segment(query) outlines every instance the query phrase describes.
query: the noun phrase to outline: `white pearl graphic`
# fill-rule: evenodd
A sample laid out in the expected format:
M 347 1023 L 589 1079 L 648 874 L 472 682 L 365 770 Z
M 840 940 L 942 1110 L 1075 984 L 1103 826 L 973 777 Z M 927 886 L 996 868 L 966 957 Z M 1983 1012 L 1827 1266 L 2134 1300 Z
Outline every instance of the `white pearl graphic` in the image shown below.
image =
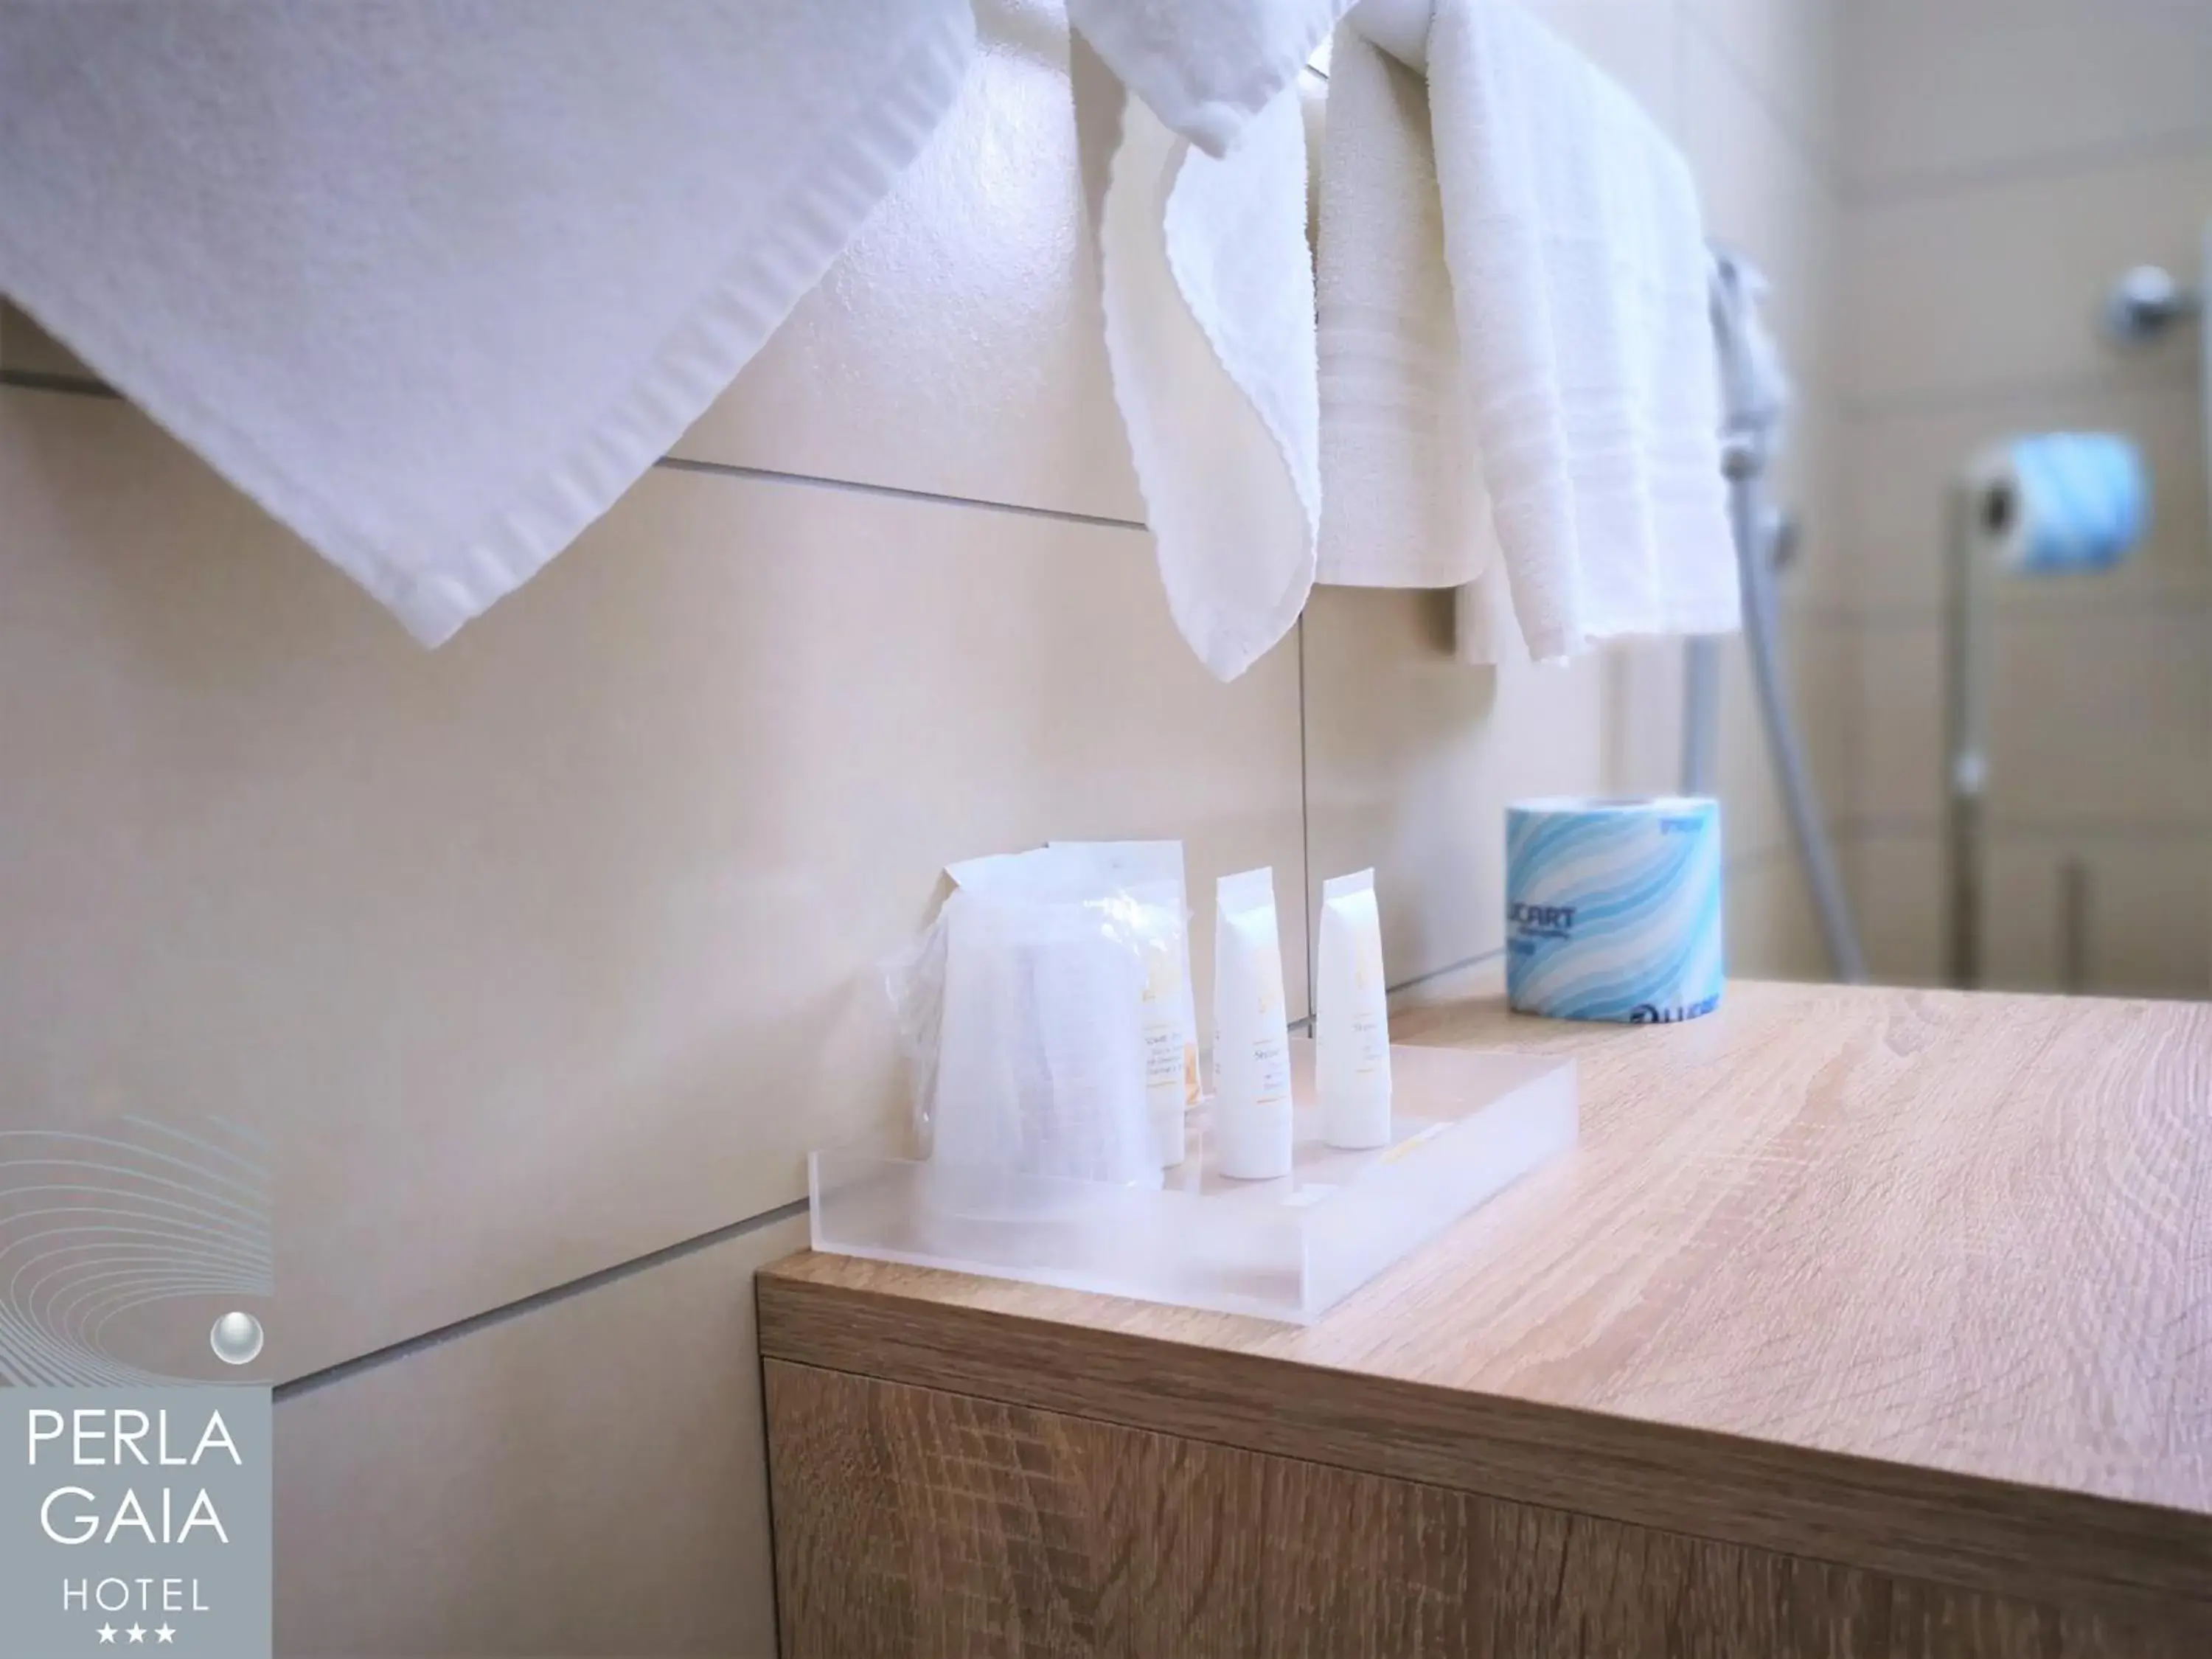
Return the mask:
M 234 1311 L 218 1318 L 212 1328 L 210 1343 L 216 1356 L 225 1363 L 237 1367 L 250 1364 L 261 1353 L 264 1341 L 264 1328 L 253 1316 L 241 1311 Z

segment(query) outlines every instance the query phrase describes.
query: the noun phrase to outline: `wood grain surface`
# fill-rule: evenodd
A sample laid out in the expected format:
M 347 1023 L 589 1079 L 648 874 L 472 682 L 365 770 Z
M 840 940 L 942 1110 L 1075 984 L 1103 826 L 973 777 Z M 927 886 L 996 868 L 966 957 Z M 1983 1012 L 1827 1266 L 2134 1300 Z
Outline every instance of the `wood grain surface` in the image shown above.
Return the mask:
M 1538 1659 L 1651 1655 L 1688 1659 L 2194 1659 L 2206 1632 L 2000 1598 L 964 1396 L 769 1361 L 766 1373 L 785 1659 L 1033 1655 L 1224 1659 Z
M 1491 1003 L 1409 1013 L 1400 1039 L 1573 1054 L 1582 1077 L 1584 1139 L 1577 1152 L 1510 1190 L 1307 1329 L 849 1259 L 800 1255 L 761 1279 L 763 1349 L 771 1355 L 1555 1508 L 2023 1597 L 2130 1595 L 2212 1601 L 2212 1009 L 2203 1006 L 1734 983 L 1716 1017 L 1666 1029 L 1587 1027 L 1521 1018 Z

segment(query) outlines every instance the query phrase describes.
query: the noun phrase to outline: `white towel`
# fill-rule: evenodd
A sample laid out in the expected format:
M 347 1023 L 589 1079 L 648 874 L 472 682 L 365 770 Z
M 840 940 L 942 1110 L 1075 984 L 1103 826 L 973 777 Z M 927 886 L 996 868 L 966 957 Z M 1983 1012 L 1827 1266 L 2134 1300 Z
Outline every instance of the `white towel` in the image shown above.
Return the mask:
M 526 580 L 611 503 L 718 394 L 821 274 L 951 105 L 973 46 L 969 0 L 691 0 L 672 5 L 607 5 L 601 0 L 422 0 L 376 5 L 117 1 L 0 9 L 0 290 L 434 644 Z
M 1391 0 L 1351 15 L 1334 41 L 1322 212 L 1324 500 L 1321 580 L 1416 586 L 1475 580 L 1462 596 L 1462 655 L 1493 660 L 1507 599 L 1531 655 L 1556 659 L 1620 635 L 1723 632 L 1738 626 L 1735 560 L 1725 516 L 1705 254 L 1694 185 L 1686 163 L 1629 96 L 1516 7 L 1497 0 Z M 1426 86 L 1361 33 L 1366 19 L 1401 58 L 1425 60 Z
M 1227 156 L 1211 157 L 1166 128 L 1142 101 L 1127 98 L 1100 231 L 1108 358 L 1174 621 L 1206 668 L 1225 681 L 1239 675 L 1295 624 L 1310 588 L 1320 515 L 1319 419 L 1311 259 L 1307 242 L 1304 124 L 1295 86 L 1287 86 L 1249 122 Z
M 1140 97 L 1165 125 L 1213 157 L 1226 155 L 1247 125 L 1291 86 L 1352 0 L 1067 0 L 1070 21 L 1128 88 Z
M 1325 584 L 1443 588 L 1474 580 L 1483 570 L 1492 545 L 1445 252 L 1426 85 L 1422 76 L 1361 39 L 1333 48 L 1321 178 L 1317 282 L 1323 507 L 1316 578 Z

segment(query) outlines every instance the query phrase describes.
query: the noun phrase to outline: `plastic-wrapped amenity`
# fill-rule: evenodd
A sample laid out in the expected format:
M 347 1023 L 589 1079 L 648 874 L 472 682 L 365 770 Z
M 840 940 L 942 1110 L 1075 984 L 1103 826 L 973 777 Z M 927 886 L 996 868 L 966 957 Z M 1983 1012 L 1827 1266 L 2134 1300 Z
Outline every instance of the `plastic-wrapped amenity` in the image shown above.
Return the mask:
M 913 1070 L 917 1134 L 934 1163 L 1085 1181 L 1159 1186 L 1161 1163 L 1149 1108 L 1144 1006 L 1149 943 L 1127 892 L 1099 887 L 1083 874 L 1085 860 L 1038 853 L 957 865 L 950 872 L 959 884 L 920 943 L 889 968 L 888 986 Z
M 1126 916 L 1145 953 L 1146 975 L 1144 1004 L 1148 1097 L 1162 1164 L 1169 1168 L 1182 1164 L 1187 1153 L 1187 1112 L 1200 1102 L 1199 1054 L 1191 972 L 1183 846 L 1182 842 L 1050 842 L 1050 853 L 1087 861 L 1092 889 L 1126 893 L 1127 902 L 1116 908 Z

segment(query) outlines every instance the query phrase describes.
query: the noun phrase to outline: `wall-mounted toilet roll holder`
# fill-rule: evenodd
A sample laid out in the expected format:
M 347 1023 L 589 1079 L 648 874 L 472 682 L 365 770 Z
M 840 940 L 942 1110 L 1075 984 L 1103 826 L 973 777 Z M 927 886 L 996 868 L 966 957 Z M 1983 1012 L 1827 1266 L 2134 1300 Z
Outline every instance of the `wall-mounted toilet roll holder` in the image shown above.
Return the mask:
M 1945 847 L 1948 894 L 1946 950 L 1949 983 L 1971 989 L 1982 980 L 1985 798 L 1989 769 L 1984 745 L 1984 636 L 1990 580 L 2001 570 L 2031 579 L 2057 574 L 2084 575 L 2111 569 L 2140 544 L 2149 520 L 2151 485 L 2132 441 L 2110 433 L 2062 433 L 2015 436 L 1974 458 L 1948 492 L 1944 618 Z M 2067 979 L 2079 983 L 2087 952 L 2087 871 L 2082 866 L 2062 874 L 2059 934 Z

